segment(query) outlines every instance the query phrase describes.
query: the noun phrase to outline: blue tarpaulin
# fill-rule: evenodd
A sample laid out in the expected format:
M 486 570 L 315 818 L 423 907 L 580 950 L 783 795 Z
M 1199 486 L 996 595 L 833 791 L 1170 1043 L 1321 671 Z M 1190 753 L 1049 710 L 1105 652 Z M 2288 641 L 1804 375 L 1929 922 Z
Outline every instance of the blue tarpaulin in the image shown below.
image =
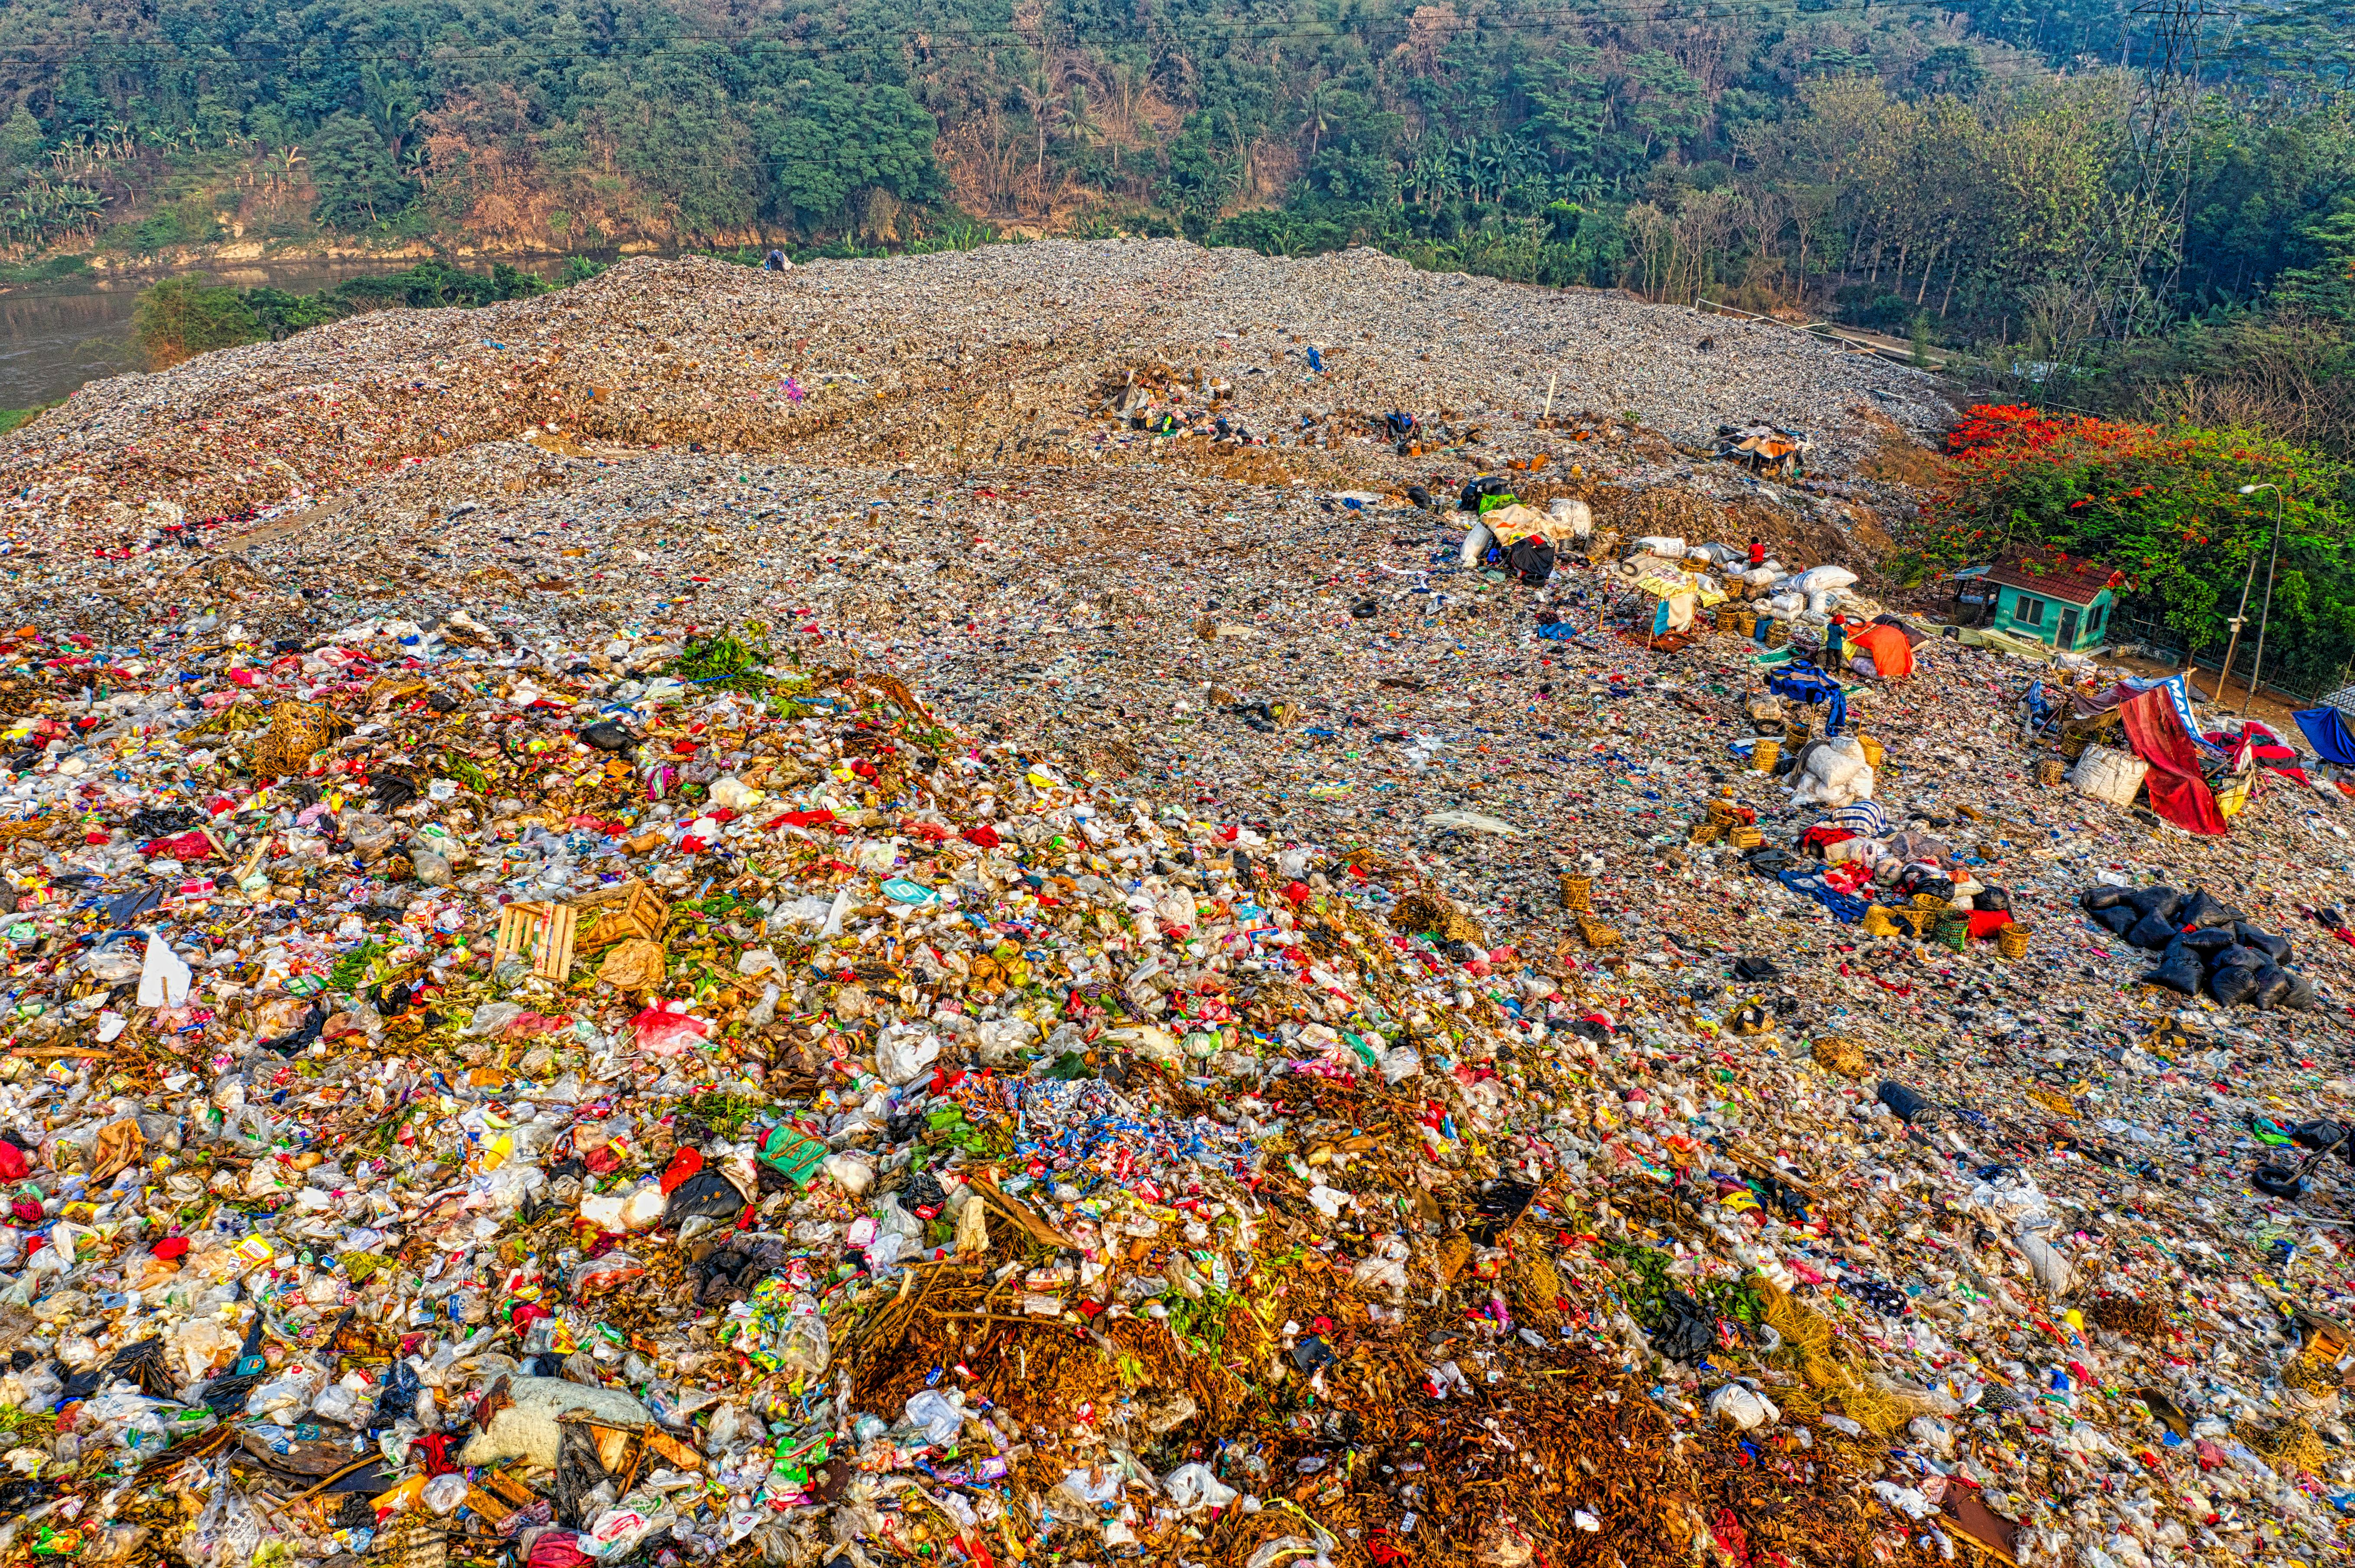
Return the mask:
M 1824 704 L 1827 708 L 1825 736 L 1837 737 L 1846 720 L 1845 694 L 1838 681 L 1805 660 L 1796 660 L 1764 677 L 1767 688 L 1775 695 L 1809 704 Z
M 2344 717 L 2337 709 L 2327 706 L 2296 712 L 2292 716 L 2323 761 L 2341 766 L 2355 766 L 2355 734 L 2351 734 Z

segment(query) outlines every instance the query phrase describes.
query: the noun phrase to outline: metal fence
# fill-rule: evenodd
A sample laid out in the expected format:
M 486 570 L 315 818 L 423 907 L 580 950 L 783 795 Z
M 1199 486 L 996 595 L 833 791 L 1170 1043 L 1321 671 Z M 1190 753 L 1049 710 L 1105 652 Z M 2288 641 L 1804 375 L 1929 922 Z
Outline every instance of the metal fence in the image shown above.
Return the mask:
M 2298 707 L 2332 706 L 2355 716 L 2355 685 L 2348 685 L 2350 671 L 2342 668 L 2336 681 L 2317 686 L 2301 683 L 2286 683 L 2279 678 L 2279 638 L 2269 636 L 2265 650 L 2268 667 L 2276 674 L 2261 681 L 2256 689 L 2265 696 Z M 2137 643 L 2154 656 L 2180 668 L 2186 657 L 2179 633 L 2158 621 L 2120 613 L 2113 616 L 2110 630 L 2113 644 Z M 2238 687 L 2256 678 L 2256 632 L 2253 622 L 2244 630 L 2235 651 L 2229 679 Z M 2202 648 L 2191 662 L 2196 672 L 2222 675 L 2222 648 Z

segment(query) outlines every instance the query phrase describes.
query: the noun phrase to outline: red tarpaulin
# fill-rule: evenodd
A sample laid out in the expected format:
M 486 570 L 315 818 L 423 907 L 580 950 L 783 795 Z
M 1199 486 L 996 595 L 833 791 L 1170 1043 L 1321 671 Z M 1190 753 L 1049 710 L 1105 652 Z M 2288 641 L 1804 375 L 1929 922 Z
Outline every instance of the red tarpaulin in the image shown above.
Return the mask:
M 1874 624 L 1847 634 L 1849 644 L 1872 659 L 1876 677 L 1882 679 L 1900 679 L 1909 677 L 1913 671 L 1914 660 L 1911 645 L 1902 631 L 1892 626 Z
M 2163 817 L 2190 831 L 2209 836 L 2225 836 L 2227 826 L 2200 771 L 2199 749 L 2180 720 L 2164 688 L 2153 687 L 2119 705 L 2129 743 L 2135 754 L 2151 765 L 2146 783 L 2153 809 Z

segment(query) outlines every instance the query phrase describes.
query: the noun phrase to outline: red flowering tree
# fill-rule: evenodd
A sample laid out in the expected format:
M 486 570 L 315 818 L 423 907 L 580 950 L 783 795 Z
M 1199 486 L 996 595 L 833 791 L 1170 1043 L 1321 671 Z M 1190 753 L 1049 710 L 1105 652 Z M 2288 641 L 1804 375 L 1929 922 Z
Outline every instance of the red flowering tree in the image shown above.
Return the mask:
M 1930 506 L 1927 552 L 1952 562 L 1997 560 L 2100 561 L 2127 575 L 2119 593 L 2133 613 L 2159 618 L 2194 650 L 2222 644 L 2253 555 L 2271 548 L 2275 493 L 2238 494 L 2251 483 L 2279 485 L 2284 524 L 2266 664 L 2286 684 L 2314 688 L 2335 681 L 2355 654 L 2355 470 L 2288 443 L 2242 432 L 2138 425 L 2009 406 L 1975 405 L 1949 435 L 1949 482 Z M 2258 565 L 2257 594 L 2264 592 L 2264 567 Z

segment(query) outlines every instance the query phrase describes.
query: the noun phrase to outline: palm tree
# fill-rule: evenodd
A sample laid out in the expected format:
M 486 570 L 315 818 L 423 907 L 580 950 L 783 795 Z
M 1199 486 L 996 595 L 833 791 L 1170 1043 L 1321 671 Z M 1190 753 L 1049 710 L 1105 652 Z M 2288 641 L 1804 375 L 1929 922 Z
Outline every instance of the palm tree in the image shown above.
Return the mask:
M 1310 157 L 1313 163 L 1318 150 L 1323 132 L 1330 126 L 1326 111 L 1326 95 L 1327 83 L 1320 72 L 1318 79 L 1311 85 L 1303 104 L 1304 117 L 1298 128 L 1310 132 L 1312 141 Z

